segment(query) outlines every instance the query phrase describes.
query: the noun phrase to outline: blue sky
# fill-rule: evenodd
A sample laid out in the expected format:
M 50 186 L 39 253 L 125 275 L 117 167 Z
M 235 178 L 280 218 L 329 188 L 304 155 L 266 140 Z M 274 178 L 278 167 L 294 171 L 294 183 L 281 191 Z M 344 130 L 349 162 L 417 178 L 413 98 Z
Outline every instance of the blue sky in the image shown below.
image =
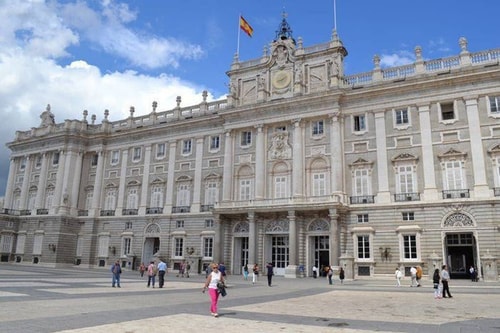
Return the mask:
M 83 109 L 97 115 L 97 122 L 102 121 L 104 109 L 109 109 L 111 122 L 127 117 L 130 106 L 135 106 L 136 116 L 149 113 L 153 100 L 158 102 L 158 111 L 172 109 L 177 95 L 182 96 L 183 106 L 200 103 L 202 90 L 208 90 L 210 100 L 224 98 L 228 82 L 226 74 L 237 48 L 238 20 L 240 12 L 255 30 L 252 39 L 241 33 L 239 55 L 240 61 L 261 57 L 264 47 L 272 41 L 285 9 L 295 39 L 302 36 L 304 47 L 326 42 L 330 39 L 334 21 L 333 0 L 292 1 L 266 0 L 239 1 L 223 0 L 210 1 L 192 0 L 175 1 L 171 0 L 0 0 L 0 116 L 0 143 L 12 142 L 16 130 L 27 130 L 40 124 L 39 114 L 50 104 L 57 123 L 69 119 L 81 119 Z M 373 55 L 378 54 L 386 67 L 411 63 L 414 59 L 414 47 L 420 44 L 425 59 L 434 59 L 459 54 L 458 38 L 467 37 L 469 50 L 473 52 L 500 47 L 497 17 L 500 10 L 500 0 L 422 0 L 418 1 L 384 0 L 337 0 L 337 30 L 348 52 L 345 73 L 349 75 L 373 70 Z M 2 144 L 0 148 L 0 196 L 4 195 L 10 153 Z

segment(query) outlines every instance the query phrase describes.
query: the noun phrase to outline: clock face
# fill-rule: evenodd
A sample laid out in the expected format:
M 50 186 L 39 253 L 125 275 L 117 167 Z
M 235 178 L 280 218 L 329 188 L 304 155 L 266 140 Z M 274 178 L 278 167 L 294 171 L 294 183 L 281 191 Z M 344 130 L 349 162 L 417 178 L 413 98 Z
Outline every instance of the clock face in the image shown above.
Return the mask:
M 274 87 L 277 89 L 282 89 L 286 87 L 290 84 L 291 79 L 290 72 L 280 71 L 276 73 L 275 74 L 272 82 Z

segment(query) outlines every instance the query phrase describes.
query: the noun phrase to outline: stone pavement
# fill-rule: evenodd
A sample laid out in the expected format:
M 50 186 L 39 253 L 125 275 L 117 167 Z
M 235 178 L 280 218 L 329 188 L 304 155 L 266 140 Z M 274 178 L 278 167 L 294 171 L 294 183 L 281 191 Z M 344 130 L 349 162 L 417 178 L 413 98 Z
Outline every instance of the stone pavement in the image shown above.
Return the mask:
M 213 318 L 209 312 L 209 296 L 201 292 L 205 276 L 192 276 L 188 278 L 178 278 L 171 271 L 167 276 L 166 288 L 146 288 L 146 277 L 140 278 L 137 272 L 126 271 L 122 275 L 121 288 L 111 288 L 111 275 L 107 269 L 82 269 L 78 268 L 60 269 L 0 263 L 0 333 L 20 332 L 109 333 L 210 332 L 233 331 L 264 332 L 421 332 L 500 332 L 500 283 L 473 283 L 467 280 L 452 280 L 450 286 L 453 299 L 434 299 L 431 281 L 424 280 L 422 288 L 409 288 L 409 279 L 403 280 L 403 287 L 396 288 L 394 279 L 363 279 L 345 282 L 341 286 L 338 280 L 331 287 L 324 278 L 288 279 L 274 276 L 272 288 L 263 280 L 254 285 L 240 276 L 229 276 L 228 296 L 219 301 L 219 318 Z

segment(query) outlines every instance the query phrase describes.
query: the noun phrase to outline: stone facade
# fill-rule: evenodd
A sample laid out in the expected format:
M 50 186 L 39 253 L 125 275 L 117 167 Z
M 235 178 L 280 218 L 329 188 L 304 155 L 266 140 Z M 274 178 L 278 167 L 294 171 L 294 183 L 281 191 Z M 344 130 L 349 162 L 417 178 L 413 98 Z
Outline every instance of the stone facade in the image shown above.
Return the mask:
M 56 123 L 49 105 L 42 114 L 40 126 L 29 131 L 17 131 L 15 140 L 7 144 L 12 153 L 3 213 L 0 217 L 0 248 L 2 261 L 58 266 L 106 267 L 118 258 L 126 268 L 161 257 L 173 268 L 186 260 L 198 274 L 211 261 L 224 262 L 231 274 L 241 274 L 242 265 L 274 263 L 276 274 L 291 277 L 309 276 L 313 265 L 343 266 L 347 278 L 393 274 L 396 266 L 408 271 L 411 266 L 421 265 L 427 275 L 443 263 L 447 263 L 455 277 L 465 277 L 470 266 L 477 266 L 481 277 L 498 280 L 496 261 L 499 254 L 500 178 L 500 49 L 471 53 L 464 38 L 459 39 L 460 54 L 449 58 L 424 61 L 420 47 L 415 47 L 415 64 L 383 69 L 377 56 L 372 71 L 351 76 L 344 75 L 344 58 L 348 55 L 335 30 L 329 43 L 307 47 L 294 39 L 284 18 L 274 41 L 259 59 L 241 62 L 236 55 L 228 72 L 230 82 L 227 100 L 207 102 L 205 92 L 201 104 L 182 108 L 180 96 L 174 109 L 158 112 L 156 102 L 148 115 L 135 117 L 133 107 L 128 118 L 110 123 L 107 110 L 100 125 L 85 111 L 82 119 Z

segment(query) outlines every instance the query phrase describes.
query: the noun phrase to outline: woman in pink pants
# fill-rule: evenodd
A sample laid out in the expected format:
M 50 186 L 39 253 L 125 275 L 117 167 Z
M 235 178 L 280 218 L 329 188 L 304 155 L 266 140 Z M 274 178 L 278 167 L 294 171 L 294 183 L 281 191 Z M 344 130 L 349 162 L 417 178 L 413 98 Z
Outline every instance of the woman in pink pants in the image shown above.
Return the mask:
M 213 271 L 208 275 L 203 290 L 204 293 L 208 287 L 210 299 L 211 297 L 211 305 L 210 310 L 213 317 L 218 317 L 217 308 L 217 304 L 219 296 L 217 285 L 220 281 L 224 283 L 224 279 L 221 273 L 218 268 L 218 264 L 212 262 L 211 266 Z

